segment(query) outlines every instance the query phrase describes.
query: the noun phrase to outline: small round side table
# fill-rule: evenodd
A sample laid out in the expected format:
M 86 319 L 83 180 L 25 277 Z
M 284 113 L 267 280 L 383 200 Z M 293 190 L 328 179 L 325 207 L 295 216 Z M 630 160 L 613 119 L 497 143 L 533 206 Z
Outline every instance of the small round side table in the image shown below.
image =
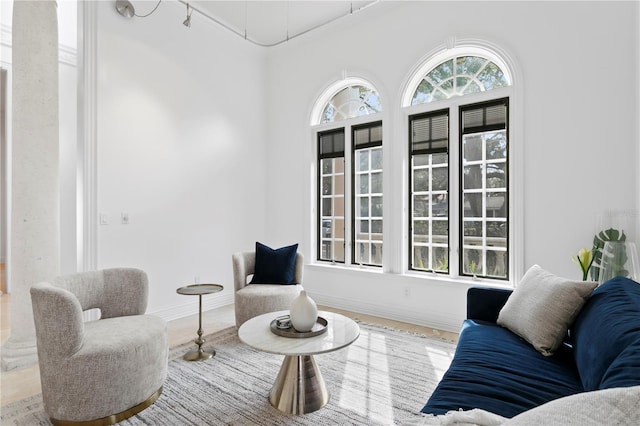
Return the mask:
M 215 355 L 215 350 L 211 349 L 211 352 L 203 351 L 202 346 L 206 341 L 202 337 L 203 333 L 202 324 L 202 296 L 222 291 L 224 287 L 218 284 L 194 284 L 178 288 L 176 293 L 183 295 L 199 295 L 199 327 L 197 331 L 198 336 L 194 341 L 198 347 L 198 348 L 187 352 L 182 358 L 188 361 L 200 361 L 209 359 Z

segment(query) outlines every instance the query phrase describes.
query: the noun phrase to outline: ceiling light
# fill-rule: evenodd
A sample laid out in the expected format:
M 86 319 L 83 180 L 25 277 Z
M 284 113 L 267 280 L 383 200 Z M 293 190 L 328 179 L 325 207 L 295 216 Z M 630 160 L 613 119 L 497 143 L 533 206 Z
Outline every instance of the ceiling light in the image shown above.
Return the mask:
M 120 15 L 121 15 L 128 18 L 132 18 L 135 14 L 135 9 L 134 7 L 129 0 L 117 0 L 116 3 L 116 9 Z
M 188 3 L 186 4 L 187 8 L 187 16 L 184 22 L 183 23 L 185 26 L 190 28 L 191 26 L 191 15 L 193 11 L 192 8 L 190 12 L 190 7 Z
M 135 13 L 135 9 L 132 3 L 128 0 L 116 0 L 116 9 L 118 13 L 124 17 L 129 18 L 136 17 L 141 18 L 145 18 L 149 16 L 155 12 L 158 8 L 162 0 L 158 0 L 158 2 L 155 6 L 151 11 L 144 15 L 138 15 Z

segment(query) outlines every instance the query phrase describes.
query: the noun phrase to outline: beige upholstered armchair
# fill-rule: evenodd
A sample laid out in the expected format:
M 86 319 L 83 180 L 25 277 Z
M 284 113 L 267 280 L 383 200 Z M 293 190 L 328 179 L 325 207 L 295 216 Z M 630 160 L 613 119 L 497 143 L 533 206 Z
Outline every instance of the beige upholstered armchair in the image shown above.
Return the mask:
M 44 409 L 54 424 L 72 424 L 76 422 L 97 422 L 101 424 L 111 424 L 132 416 L 153 403 L 160 394 L 167 374 L 168 350 L 166 321 L 154 315 L 144 315 L 148 297 L 148 281 L 146 273 L 137 269 L 115 268 L 58 277 L 51 283 L 38 283 L 31 287 L 31 294 L 36 333 Z M 102 316 L 99 320 L 83 322 L 83 311 L 99 308 Z
M 248 284 L 249 279 L 255 270 L 255 252 L 238 252 L 232 255 L 235 294 L 234 295 L 236 324 L 239 328 L 245 321 L 259 315 L 270 312 L 289 309 L 293 301 L 303 288 L 302 284 L 304 265 L 304 255 L 296 252 L 294 275 L 294 284 L 287 285 L 275 284 Z

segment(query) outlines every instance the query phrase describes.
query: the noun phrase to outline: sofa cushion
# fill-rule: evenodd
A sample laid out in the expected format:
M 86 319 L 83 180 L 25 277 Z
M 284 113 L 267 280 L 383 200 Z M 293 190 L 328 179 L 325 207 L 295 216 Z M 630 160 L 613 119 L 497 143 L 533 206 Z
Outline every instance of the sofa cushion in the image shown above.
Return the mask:
M 498 324 L 507 328 L 520 336 L 530 343 L 545 356 L 552 355 L 562 343 L 567 334 L 567 330 L 574 320 L 587 299 L 598 283 L 592 282 L 575 281 L 559 277 L 543 269 L 537 265 L 533 265 L 525 274 L 520 283 L 515 289 L 500 312 L 497 320 Z
M 586 391 L 615 387 L 640 385 L 640 284 L 627 278 L 617 277 L 603 284 L 595 290 L 576 319 L 571 331 L 575 349 L 574 354 L 577 367 L 584 387 Z
M 422 410 L 423 413 L 442 414 L 452 410 L 480 408 L 507 417 L 512 417 L 522 412 L 552 400 L 582 391 L 582 386 L 570 352 L 564 346 L 553 356 L 545 357 L 522 339 L 505 328 L 487 322 L 466 320 L 463 324 L 454 358 L 450 367 Z
M 279 248 L 273 249 L 256 241 L 255 258 L 255 269 L 251 284 L 295 284 L 295 271 L 296 257 L 298 244 Z

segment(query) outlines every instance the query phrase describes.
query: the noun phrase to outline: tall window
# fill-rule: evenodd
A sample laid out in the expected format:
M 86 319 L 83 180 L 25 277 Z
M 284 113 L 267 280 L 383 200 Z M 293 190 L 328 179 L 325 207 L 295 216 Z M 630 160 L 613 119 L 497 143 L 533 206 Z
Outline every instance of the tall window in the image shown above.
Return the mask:
M 362 125 L 352 128 L 353 164 L 352 168 L 354 172 L 353 189 L 354 194 L 352 211 L 354 212 L 355 222 L 353 229 L 353 252 L 352 257 L 357 264 L 382 266 L 383 193 L 382 152 L 382 122 Z
M 463 274 L 499 278 L 508 278 L 507 262 L 508 250 L 508 180 L 507 159 L 508 155 L 507 120 L 508 103 L 506 99 L 470 106 L 460 107 L 461 125 L 461 151 L 462 163 L 460 180 L 462 184 L 461 198 L 463 231 L 461 237 L 462 256 L 459 262 Z
M 345 232 L 345 166 L 344 149 L 345 141 L 344 128 L 318 133 L 319 183 L 319 234 L 318 238 L 319 244 L 318 259 L 337 262 L 345 262 L 344 240 Z
M 366 116 L 380 112 L 381 108 L 377 92 L 367 85 L 352 84 L 336 91 L 323 106 L 319 121 L 322 128 L 316 131 L 317 141 L 318 174 L 317 259 L 323 261 L 373 266 L 382 266 L 383 199 L 382 182 L 382 121 L 368 121 Z
M 497 95 L 479 94 L 511 85 L 500 66 L 490 60 L 479 56 L 458 56 L 446 60 L 429 69 L 417 86 L 411 99 L 411 106 L 424 104 L 418 113 L 409 115 L 409 153 L 410 157 L 409 214 L 409 268 L 413 270 L 428 271 L 456 276 L 462 275 L 509 280 L 509 240 L 508 117 L 509 103 L 504 91 L 496 91 Z
M 449 272 L 449 158 L 448 154 L 449 142 L 449 119 L 448 110 L 417 115 L 410 117 L 411 183 L 411 223 L 412 229 L 411 238 L 411 269 Z

